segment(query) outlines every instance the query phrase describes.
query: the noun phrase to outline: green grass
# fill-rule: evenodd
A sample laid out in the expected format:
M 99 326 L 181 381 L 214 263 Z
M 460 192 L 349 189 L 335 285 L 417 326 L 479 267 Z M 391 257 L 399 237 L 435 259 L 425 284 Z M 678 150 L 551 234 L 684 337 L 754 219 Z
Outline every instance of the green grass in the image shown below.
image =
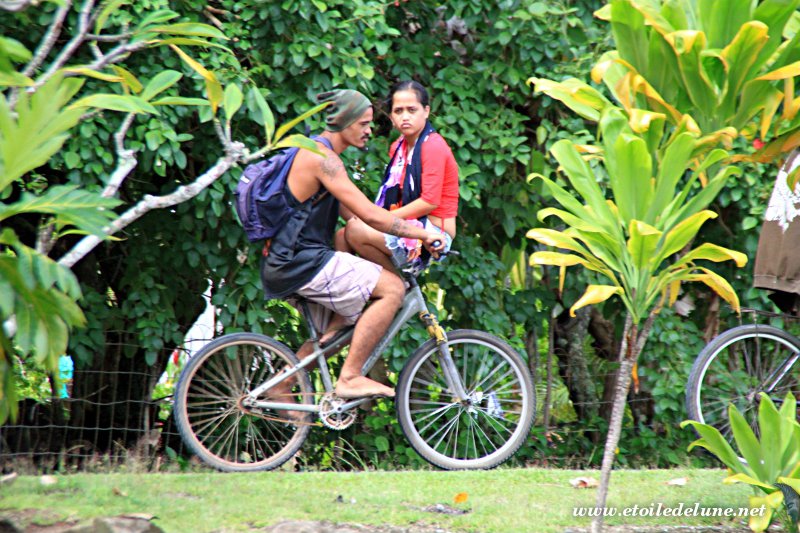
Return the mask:
M 535 469 L 501 469 L 487 472 L 449 472 L 427 471 L 344 473 L 306 473 L 274 472 L 247 474 L 199 473 L 187 474 L 78 474 L 58 477 L 58 484 L 44 487 L 36 476 L 22 476 L 12 484 L 0 487 L 0 516 L 24 516 L 30 522 L 85 521 L 94 517 L 143 512 L 157 517 L 154 522 L 167 532 L 242 531 L 269 526 L 283 520 L 327 520 L 331 522 L 405 526 L 416 523 L 458 531 L 551 533 L 569 527 L 586 527 L 591 519 L 573 517 L 574 506 L 593 506 L 596 489 L 573 489 L 568 480 L 578 476 L 599 477 L 599 472 Z M 662 505 L 666 507 L 689 506 L 736 508 L 747 505 L 748 487 L 723 485 L 724 470 L 626 470 L 613 472 L 609 507 Z M 739 525 L 740 519 L 697 517 L 626 518 L 607 518 L 607 524 L 654 525 Z M 422 510 L 436 502 L 471 511 L 463 515 L 445 515 Z M 666 481 L 684 476 L 690 478 L 685 486 L 667 486 Z M 463 492 L 468 494 L 468 501 L 455 505 L 453 496 Z M 341 494 L 343 503 L 335 501 Z

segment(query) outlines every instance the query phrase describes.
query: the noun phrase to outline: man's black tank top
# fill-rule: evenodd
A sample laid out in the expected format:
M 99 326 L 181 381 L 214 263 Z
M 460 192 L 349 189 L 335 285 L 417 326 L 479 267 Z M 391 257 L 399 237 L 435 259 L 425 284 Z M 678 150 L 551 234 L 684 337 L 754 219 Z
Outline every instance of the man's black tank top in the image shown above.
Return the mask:
M 288 221 L 273 238 L 268 255 L 262 258 L 261 277 L 266 298 L 284 298 L 292 294 L 312 280 L 334 255 L 332 243 L 339 214 L 339 201 L 321 185 L 319 191 L 304 202 L 299 202 L 290 191 L 287 181 L 284 191 L 289 204 L 294 210 Z

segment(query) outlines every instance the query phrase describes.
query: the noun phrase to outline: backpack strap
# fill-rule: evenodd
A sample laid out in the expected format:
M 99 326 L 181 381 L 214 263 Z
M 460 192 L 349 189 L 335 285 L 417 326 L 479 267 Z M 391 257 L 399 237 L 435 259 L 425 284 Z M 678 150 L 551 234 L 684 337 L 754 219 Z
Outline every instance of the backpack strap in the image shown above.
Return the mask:
M 314 205 L 326 197 L 329 192 L 328 190 L 321 186 L 321 190 L 317 191 L 310 199 L 311 201 L 311 205 Z M 315 141 L 320 142 L 325 145 L 328 149 L 333 150 L 332 142 L 326 138 L 321 135 L 317 135 L 311 138 L 311 139 Z

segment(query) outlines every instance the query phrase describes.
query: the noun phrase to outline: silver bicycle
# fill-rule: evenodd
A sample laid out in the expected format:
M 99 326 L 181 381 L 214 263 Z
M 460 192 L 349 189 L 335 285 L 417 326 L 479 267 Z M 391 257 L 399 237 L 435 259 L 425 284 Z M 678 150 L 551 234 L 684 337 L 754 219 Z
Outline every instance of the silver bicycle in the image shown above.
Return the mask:
M 770 325 L 753 323 L 740 325 L 721 333 L 705 346 L 693 364 L 688 381 L 685 401 L 689 418 L 715 427 L 726 437 L 732 436 L 727 407 L 732 403 L 758 433 L 758 411 L 762 392 L 766 393 L 776 405 L 780 405 L 788 391 L 800 397 L 800 339 L 786 330 Z M 796 327 L 796 319 L 779 314 L 744 308 L 756 318 L 760 316 L 768 319 L 793 322 Z
M 241 472 L 274 469 L 290 459 L 301 447 L 312 426 L 320 425 L 339 430 L 352 426 L 356 418 L 357 407 L 375 398 L 338 399 L 326 360 L 352 339 L 353 327 L 346 328 L 322 345 L 310 318 L 306 301 L 299 302 L 315 351 L 300 362 L 288 346 L 265 335 L 250 333 L 227 334 L 213 341 L 193 356 L 181 373 L 175 392 L 174 416 L 180 433 L 188 447 L 204 462 L 220 470 Z M 362 375 L 368 372 L 404 324 L 417 314 L 431 337 L 411 354 L 398 379 L 395 401 L 400 426 L 414 449 L 428 462 L 443 469 L 486 469 L 496 467 L 511 457 L 527 439 L 535 412 L 535 392 L 530 372 L 523 358 L 504 340 L 485 332 L 470 330 L 444 331 L 428 308 L 413 271 L 404 270 L 403 275 L 409 285 L 403 305 L 362 368 Z M 293 379 L 290 398 L 269 397 L 276 384 Z M 322 390 L 318 392 L 312 386 L 307 366 L 317 363 Z

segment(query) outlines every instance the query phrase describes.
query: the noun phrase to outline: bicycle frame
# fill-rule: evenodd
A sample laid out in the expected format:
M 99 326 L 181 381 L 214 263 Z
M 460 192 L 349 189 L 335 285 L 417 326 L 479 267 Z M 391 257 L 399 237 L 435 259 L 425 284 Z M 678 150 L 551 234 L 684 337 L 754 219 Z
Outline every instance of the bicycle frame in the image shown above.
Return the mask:
M 406 293 L 401 307 L 384 335 L 379 341 L 362 367 L 361 374 L 366 375 L 376 362 L 384 350 L 406 323 L 415 315 L 419 315 L 425 324 L 432 338 L 436 340 L 443 363 L 444 376 L 451 390 L 460 401 L 466 400 L 468 396 L 450 355 L 446 334 L 434 316 L 430 314 L 420 288 L 413 275 L 403 273 L 410 286 Z M 344 329 L 324 347 L 320 346 L 319 335 L 310 317 L 306 302 L 302 302 L 303 314 L 310 331 L 310 338 L 314 346 L 314 351 L 303 359 L 297 366 L 281 374 L 271 378 L 248 393 L 248 404 L 255 407 L 266 409 L 319 412 L 319 405 L 314 405 L 258 400 L 258 396 L 317 361 L 326 393 L 331 393 L 334 389 L 330 372 L 328 368 L 326 358 L 336 352 L 344 342 L 352 339 L 354 326 Z M 343 412 L 370 401 L 373 397 L 366 397 L 352 400 L 341 405 L 337 410 Z

